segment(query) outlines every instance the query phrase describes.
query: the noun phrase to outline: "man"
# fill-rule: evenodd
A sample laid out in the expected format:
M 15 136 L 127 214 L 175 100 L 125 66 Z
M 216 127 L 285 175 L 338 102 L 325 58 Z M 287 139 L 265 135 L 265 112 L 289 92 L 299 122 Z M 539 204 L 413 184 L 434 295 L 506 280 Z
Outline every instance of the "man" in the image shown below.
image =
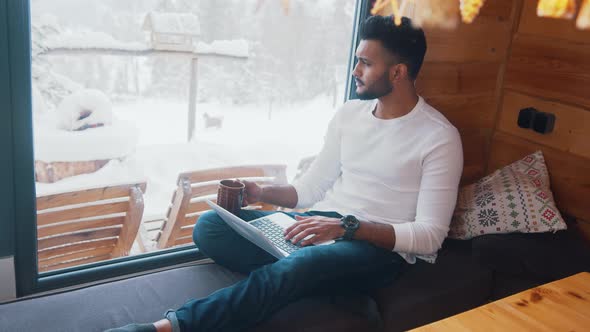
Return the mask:
M 194 240 L 200 250 L 221 265 L 249 275 L 246 279 L 201 299 L 192 300 L 176 311 L 169 311 L 164 319 L 153 324 L 130 325 L 118 331 L 232 331 L 256 325 L 286 305 L 303 297 L 317 293 L 340 294 L 351 292 L 363 292 L 390 284 L 404 264 L 414 263 L 417 258 L 433 262 L 447 232 L 456 200 L 463 162 L 461 142 L 457 130 L 437 111 L 416 94 L 415 83 L 427 48 L 423 30 L 412 27 L 409 19 L 404 18 L 400 27 L 394 25 L 391 17 L 371 17 L 366 20 L 361 31 L 361 41 L 356 51 L 358 62 L 353 72 L 360 100 L 348 101 L 330 122 L 323 148 L 308 171 L 293 185 L 260 187 L 254 183 L 246 182 L 245 204 L 261 201 L 290 208 L 312 207 L 307 213 L 288 213 L 298 221 L 285 231 L 285 238 L 303 247 L 280 261 L 235 233 L 217 214 L 210 212 L 201 217 L 195 227 Z M 269 212 L 243 210 L 239 216 L 248 221 L 261 217 Z M 311 246 L 332 239 L 336 240 L 334 244 Z

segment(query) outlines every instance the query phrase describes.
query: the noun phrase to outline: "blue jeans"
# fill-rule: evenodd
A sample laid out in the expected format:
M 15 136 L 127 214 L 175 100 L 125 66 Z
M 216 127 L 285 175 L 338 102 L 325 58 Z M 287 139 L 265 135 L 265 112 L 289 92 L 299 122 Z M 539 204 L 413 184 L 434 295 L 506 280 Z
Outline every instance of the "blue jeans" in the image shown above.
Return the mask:
M 174 331 L 237 331 L 257 325 L 288 304 L 306 296 L 321 294 L 334 294 L 365 293 L 372 289 L 385 286 L 392 282 L 405 262 L 399 254 L 375 246 L 367 241 L 337 241 L 331 245 L 303 247 L 286 257 L 279 260 L 242 237 L 226 224 L 216 213 L 211 211 L 202 215 L 194 229 L 193 239 L 201 251 L 219 264 L 231 270 L 247 274 L 247 277 L 231 286 L 218 290 L 207 297 L 188 301 L 176 311 L 170 311 L 165 315 L 172 323 Z M 242 210 L 239 216 L 247 222 L 274 212 Z M 340 218 L 339 213 L 311 211 L 306 213 L 286 213 L 291 216 L 300 215 L 306 216 L 317 215 Z

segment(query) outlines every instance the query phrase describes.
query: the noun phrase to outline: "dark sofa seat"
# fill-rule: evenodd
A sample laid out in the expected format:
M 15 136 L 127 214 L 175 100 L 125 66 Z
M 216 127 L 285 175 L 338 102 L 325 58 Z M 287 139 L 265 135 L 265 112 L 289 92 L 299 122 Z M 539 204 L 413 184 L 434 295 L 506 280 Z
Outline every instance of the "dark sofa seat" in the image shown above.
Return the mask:
M 377 291 L 372 298 L 368 296 L 319 296 L 298 301 L 281 310 L 271 319 L 250 331 L 373 331 L 381 319 L 387 331 L 397 331 L 424 324 L 483 303 L 491 290 L 491 272 L 472 262 L 467 251 L 445 248 L 441 253 L 437 264 L 420 263 L 411 266 L 403 272 L 394 286 Z M 240 280 L 243 276 L 229 271 L 215 264 L 203 264 L 169 270 L 52 295 L 18 301 L 0 305 L 0 331 L 101 331 L 107 328 L 124 325 L 131 322 L 148 322 L 160 319 L 168 308 L 177 308 L 190 298 L 203 297 L 218 289 Z
M 378 291 L 373 295 L 379 306 L 384 325 L 384 331 L 402 331 L 432 322 L 484 304 L 492 293 L 492 270 L 480 264 L 472 258 L 470 251 L 470 242 L 447 241 L 438 256 L 436 264 L 431 264 L 421 261 L 409 266 L 392 286 Z

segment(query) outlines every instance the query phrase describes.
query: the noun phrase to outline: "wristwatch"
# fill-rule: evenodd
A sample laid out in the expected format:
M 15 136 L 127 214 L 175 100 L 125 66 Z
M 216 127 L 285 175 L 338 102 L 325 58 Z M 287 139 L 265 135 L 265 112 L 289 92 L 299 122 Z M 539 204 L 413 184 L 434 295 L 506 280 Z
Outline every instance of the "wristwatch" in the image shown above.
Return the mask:
M 360 226 L 360 222 L 355 216 L 351 215 L 346 215 L 340 219 L 341 223 L 341 226 L 345 229 L 345 233 L 343 237 L 341 237 L 345 240 L 352 240 L 354 234 L 359 227 Z

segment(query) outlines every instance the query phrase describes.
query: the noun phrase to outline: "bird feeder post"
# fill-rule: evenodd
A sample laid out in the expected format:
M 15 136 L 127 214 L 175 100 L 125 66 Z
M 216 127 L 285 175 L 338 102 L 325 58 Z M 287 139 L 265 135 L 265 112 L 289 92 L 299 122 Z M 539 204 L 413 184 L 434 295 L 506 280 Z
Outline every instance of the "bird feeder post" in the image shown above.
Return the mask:
M 189 91 L 188 116 L 188 134 L 187 141 L 191 140 L 194 134 L 195 127 L 196 113 L 197 96 L 198 88 L 198 82 L 197 78 L 198 74 L 198 56 L 193 56 L 191 60 L 190 78 Z

